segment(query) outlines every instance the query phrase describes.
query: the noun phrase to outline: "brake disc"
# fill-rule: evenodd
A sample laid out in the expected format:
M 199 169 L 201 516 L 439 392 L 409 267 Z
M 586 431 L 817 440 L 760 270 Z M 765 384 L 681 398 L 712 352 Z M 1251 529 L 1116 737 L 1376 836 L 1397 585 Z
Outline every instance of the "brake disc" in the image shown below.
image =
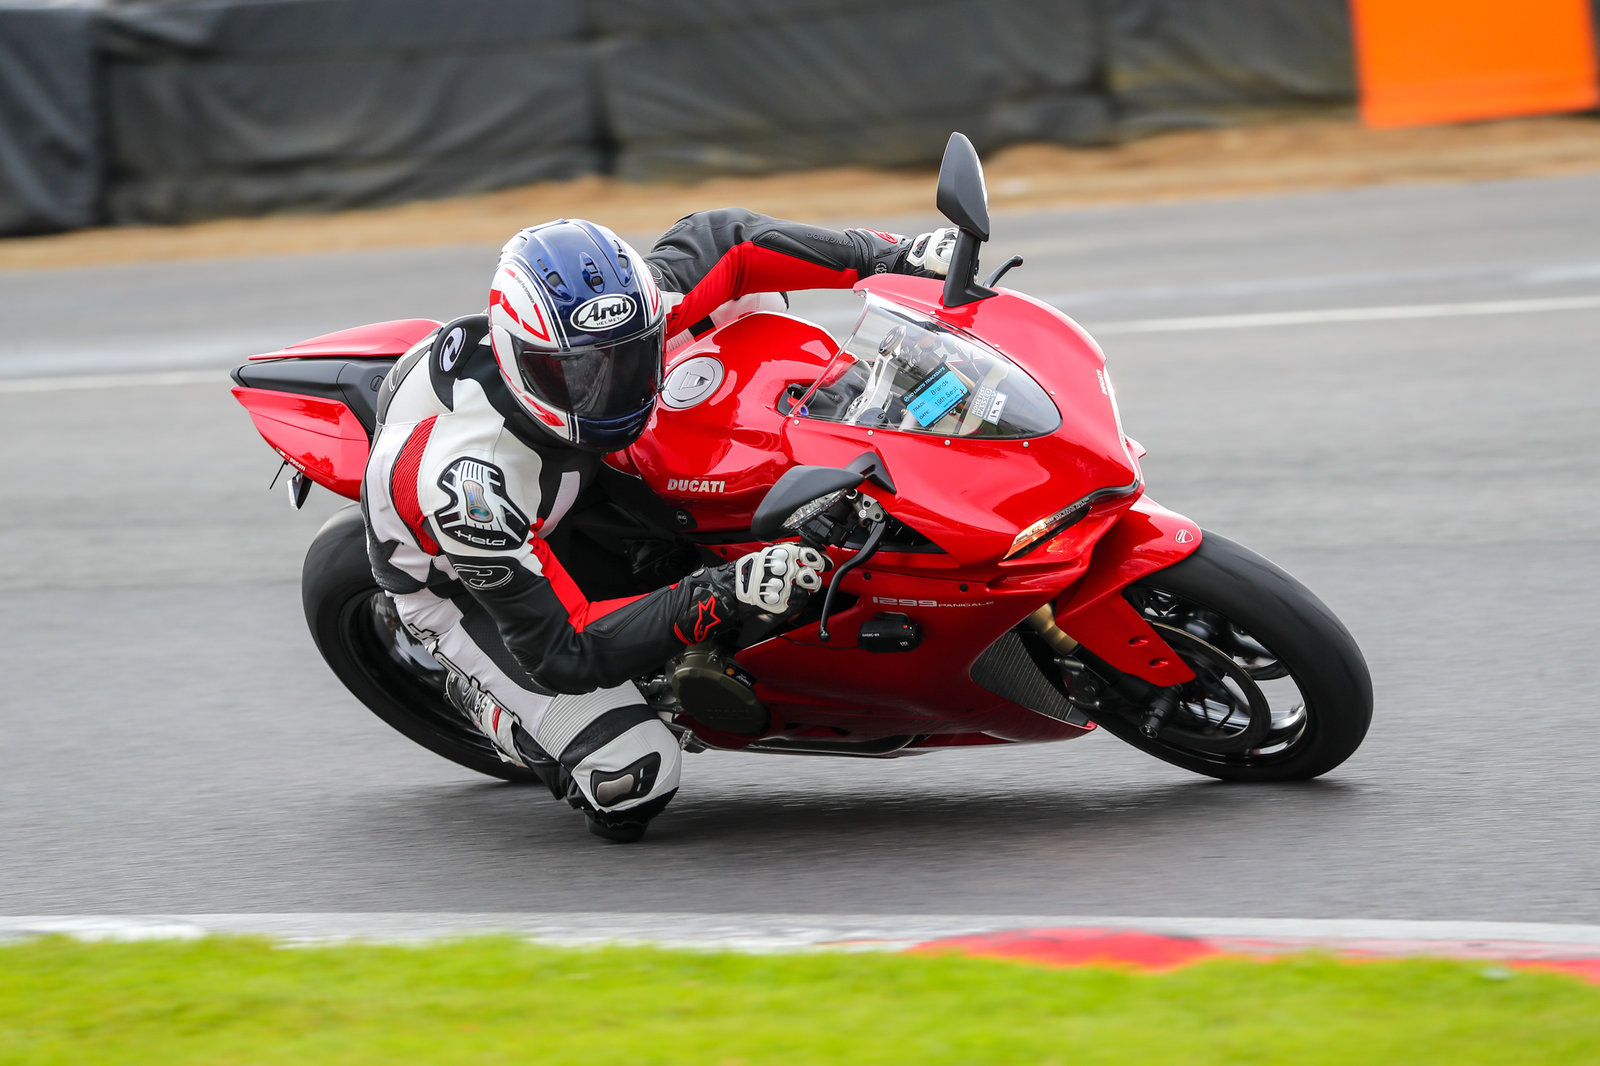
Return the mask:
M 1160 740 L 1199 752 L 1222 755 L 1241 754 L 1257 748 L 1272 728 L 1271 706 L 1249 669 L 1235 661 L 1232 656 L 1191 633 L 1159 621 L 1152 625 L 1195 673 L 1196 679 L 1181 686 L 1178 708 L 1161 729 Z

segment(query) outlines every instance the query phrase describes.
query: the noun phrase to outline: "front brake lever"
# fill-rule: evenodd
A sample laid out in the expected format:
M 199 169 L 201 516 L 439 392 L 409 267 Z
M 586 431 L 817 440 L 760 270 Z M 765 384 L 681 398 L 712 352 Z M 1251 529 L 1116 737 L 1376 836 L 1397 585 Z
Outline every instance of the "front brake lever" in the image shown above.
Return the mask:
M 840 565 L 825 592 L 819 625 L 819 638 L 823 643 L 830 640 L 827 624 L 836 592 L 846 574 L 869 559 L 876 551 L 879 543 L 886 532 L 888 523 L 886 519 L 875 524 L 869 531 L 861 549 L 850 559 Z
M 1023 265 L 1024 261 L 1023 257 L 1019 255 L 1013 255 L 992 273 L 984 285 L 991 288 L 1007 273 L 1015 267 Z

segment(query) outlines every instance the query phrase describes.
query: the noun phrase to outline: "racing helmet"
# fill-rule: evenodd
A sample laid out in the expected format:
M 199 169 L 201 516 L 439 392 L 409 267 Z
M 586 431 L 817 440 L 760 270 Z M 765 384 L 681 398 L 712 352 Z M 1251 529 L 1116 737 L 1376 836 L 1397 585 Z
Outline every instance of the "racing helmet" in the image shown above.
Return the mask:
M 521 230 L 503 247 L 491 287 L 488 312 L 491 344 L 502 376 L 519 403 L 538 424 L 569 445 L 604 452 L 618 451 L 639 439 L 654 409 L 661 384 L 665 315 L 660 290 L 641 256 L 609 229 L 587 221 L 562 219 Z

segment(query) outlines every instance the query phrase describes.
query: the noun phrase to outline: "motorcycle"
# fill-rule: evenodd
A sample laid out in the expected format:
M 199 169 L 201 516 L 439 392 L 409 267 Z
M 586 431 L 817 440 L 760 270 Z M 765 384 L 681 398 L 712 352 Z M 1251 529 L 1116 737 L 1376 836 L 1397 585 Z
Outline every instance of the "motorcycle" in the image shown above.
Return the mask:
M 1063 312 L 997 282 L 1022 260 L 1015 255 L 979 285 L 977 254 L 991 231 L 981 165 L 969 141 L 953 133 L 938 176 L 936 206 L 959 231 L 945 281 L 881 273 L 858 282 L 862 316 L 843 345 L 817 326 L 787 314 L 755 310 L 670 353 L 656 414 L 636 444 L 606 458 L 601 477 L 560 523 L 551 546 L 591 600 L 642 593 L 775 540 L 798 538 L 830 556 L 830 581 L 800 615 L 728 642 L 693 645 L 638 685 L 688 749 L 890 758 L 955 747 L 1068 740 L 1100 727 L 1153 756 L 1212 778 L 1253 781 L 1305 780 L 1333 770 L 1359 747 L 1371 722 L 1372 683 L 1359 647 L 1333 613 L 1286 571 L 1145 496 L 1140 446 L 1124 432 L 1105 358 L 1094 340 Z M 443 667 L 407 633 L 368 569 L 360 511 L 352 505 L 333 515 L 310 543 L 301 580 L 306 619 L 320 654 L 349 690 L 384 721 L 431 751 L 492 777 L 531 781 L 445 701 Z M 382 385 L 395 361 L 429 343 L 440 323 L 416 318 L 348 329 L 256 357 L 233 371 L 234 394 L 293 474 L 288 486 L 298 508 L 314 483 L 357 500 Z

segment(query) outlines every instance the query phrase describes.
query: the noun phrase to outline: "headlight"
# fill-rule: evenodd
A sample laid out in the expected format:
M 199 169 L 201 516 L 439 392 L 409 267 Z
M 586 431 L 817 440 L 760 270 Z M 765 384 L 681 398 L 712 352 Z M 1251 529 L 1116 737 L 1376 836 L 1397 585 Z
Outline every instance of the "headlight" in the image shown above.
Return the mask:
M 796 509 L 782 524 L 785 529 L 796 530 L 808 520 L 826 510 L 845 495 L 846 490 L 839 490 L 813 500 Z
M 1142 482 L 1137 479 L 1128 485 L 1097 490 L 1054 513 L 1026 527 L 1018 534 L 1005 558 L 1009 560 L 1022 555 L 1042 541 L 1068 528 L 1083 518 L 1095 504 L 1106 500 L 1137 494 L 1142 488 Z
M 1090 504 L 1086 497 L 1032 524 L 1021 531 L 1015 539 L 1005 558 L 1009 559 L 1018 556 L 1050 534 L 1066 528 L 1080 519 L 1088 511 Z

